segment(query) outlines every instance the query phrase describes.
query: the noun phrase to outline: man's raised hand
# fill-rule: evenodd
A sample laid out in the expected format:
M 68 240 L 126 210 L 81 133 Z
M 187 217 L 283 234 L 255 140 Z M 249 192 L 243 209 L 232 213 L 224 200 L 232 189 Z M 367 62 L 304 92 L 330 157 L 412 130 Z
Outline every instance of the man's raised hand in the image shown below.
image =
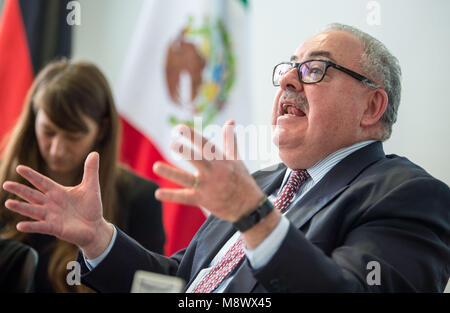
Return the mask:
M 188 160 L 197 170 L 196 175 L 160 162 L 155 163 L 153 169 L 156 174 L 179 184 L 186 188 L 180 189 L 168 189 L 162 188 L 157 190 L 155 195 L 158 200 L 176 202 L 203 207 L 220 219 L 231 221 L 235 221 L 255 208 L 264 196 L 263 193 L 247 170 L 244 163 L 238 159 L 238 154 L 233 121 L 229 121 L 223 127 L 224 145 L 224 152 L 220 152 L 211 142 L 187 126 L 182 125 L 179 132 L 189 139 L 195 147 L 194 149 L 184 144 L 176 144 L 176 149 L 178 153 L 188 156 Z

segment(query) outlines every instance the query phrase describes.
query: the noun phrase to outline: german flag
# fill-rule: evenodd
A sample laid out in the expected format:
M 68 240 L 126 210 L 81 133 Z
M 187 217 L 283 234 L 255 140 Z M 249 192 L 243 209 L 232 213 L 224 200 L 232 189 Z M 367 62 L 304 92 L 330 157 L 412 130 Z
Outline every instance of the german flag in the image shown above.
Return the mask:
M 71 27 L 66 20 L 69 11 L 67 7 L 69 0 L 6 0 L 1 11 L 0 24 L 0 141 L 4 140 L 6 134 L 12 130 L 21 112 L 25 96 L 35 76 L 43 66 L 53 59 L 65 56 L 70 58 L 71 46 Z

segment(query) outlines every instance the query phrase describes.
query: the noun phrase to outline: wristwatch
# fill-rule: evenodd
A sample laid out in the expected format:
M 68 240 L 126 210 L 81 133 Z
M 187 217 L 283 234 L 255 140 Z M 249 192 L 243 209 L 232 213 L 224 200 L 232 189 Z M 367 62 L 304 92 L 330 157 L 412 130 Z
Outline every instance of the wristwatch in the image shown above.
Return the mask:
M 241 232 L 243 232 L 249 229 L 259 222 L 262 219 L 270 213 L 274 208 L 272 204 L 268 199 L 266 195 L 258 206 L 249 214 L 245 216 L 233 223 L 234 227 Z

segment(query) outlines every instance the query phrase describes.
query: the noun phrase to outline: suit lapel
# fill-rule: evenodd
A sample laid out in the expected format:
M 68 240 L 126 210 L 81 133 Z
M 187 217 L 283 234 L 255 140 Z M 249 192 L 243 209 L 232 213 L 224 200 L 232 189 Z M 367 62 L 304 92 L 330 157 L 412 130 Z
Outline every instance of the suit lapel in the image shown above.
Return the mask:
M 272 170 L 264 169 L 257 172 L 253 174 L 253 176 L 257 183 L 265 194 L 269 195 L 277 188 L 281 185 L 283 179 L 287 168 L 284 164 L 280 163 Z
M 235 231 L 231 223 L 218 219 L 213 216 L 208 217 L 213 219 L 206 229 L 203 231 L 201 240 L 198 240 L 196 251 L 193 261 L 192 268 L 192 273 L 196 274 L 190 277 L 194 279 L 202 268 L 206 268 L 217 254 L 221 248 L 225 245 L 226 241 L 230 238 Z
M 214 218 L 213 220 L 204 231 L 204 236 L 216 239 L 214 240 L 207 240 L 201 241 L 203 251 L 208 253 L 202 253 L 204 259 L 198 261 L 203 264 L 205 262 L 210 262 L 229 238 L 233 235 L 236 230 L 233 227 L 231 223 Z M 273 171 L 259 171 L 254 175 L 255 179 L 262 190 L 266 193 L 268 193 L 272 191 L 280 185 L 284 175 L 286 168 L 284 165 L 280 164 Z M 259 174 L 263 172 L 263 176 Z
M 345 158 L 335 166 L 302 198 L 295 201 L 292 205 L 291 209 L 284 215 L 299 229 L 306 223 L 319 211 L 326 205 L 346 189 L 350 184 L 362 171 L 375 162 L 385 157 L 382 147 L 381 142 L 375 142 L 351 154 Z
M 203 233 L 202 236 L 205 240 L 199 240 L 196 254 L 193 263 L 192 273 L 196 273 L 192 277 L 191 281 L 186 285 L 189 286 L 192 281 L 198 274 L 201 269 L 207 267 L 219 251 L 236 231 L 236 230 L 231 223 L 212 217 L 213 219 Z M 266 194 L 270 194 L 274 190 L 279 187 L 283 179 L 286 168 L 283 164 L 279 164 L 271 170 L 265 169 L 257 172 L 253 175 L 259 186 Z

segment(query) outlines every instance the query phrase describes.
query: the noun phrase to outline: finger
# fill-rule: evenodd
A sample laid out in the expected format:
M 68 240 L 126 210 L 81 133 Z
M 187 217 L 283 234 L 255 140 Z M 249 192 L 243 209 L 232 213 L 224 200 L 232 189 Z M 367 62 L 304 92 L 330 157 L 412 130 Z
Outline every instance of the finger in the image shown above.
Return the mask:
M 195 183 L 195 176 L 187 171 L 173 167 L 161 162 L 156 162 L 153 167 L 154 173 L 158 175 L 174 182 L 184 187 L 192 187 Z
M 199 169 L 205 169 L 211 166 L 208 159 L 204 158 L 202 154 L 195 150 L 190 146 L 187 145 L 176 141 L 171 144 L 171 149 L 180 155 L 182 159 L 188 161 L 194 166 Z
M 202 150 L 204 145 L 209 141 L 208 139 L 204 137 L 193 129 L 193 128 L 184 124 L 180 124 L 178 129 L 179 133 L 184 137 L 190 140 L 198 149 Z
M 57 188 L 58 184 L 49 178 L 28 167 L 28 166 L 19 165 L 16 170 L 19 175 L 20 175 L 28 181 L 39 190 L 45 193 L 52 189 Z
M 38 233 L 50 235 L 54 235 L 53 231 L 53 227 L 47 222 L 43 221 L 22 221 L 24 222 L 19 222 L 16 226 L 17 230 L 27 233 Z
M 96 152 L 90 152 L 85 161 L 84 167 L 84 171 L 83 175 L 82 184 L 84 184 L 89 188 L 98 189 L 99 187 L 99 154 Z
M 209 161 L 214 160 L 223 160 L 226 158 L 221 151 L 210 141 L 206 138 L 202 136 L 192 128 L 184 124 L 179 126 L 179 130 L 181 135 L 182 135 L 188 139 L 193 143 L 195 147 L 201 151 L 201 157 L 194 156 L 191 160 L 205 159 Z
M 224 144 L 224 153 L 227 160 L 238 160 L 238 152 L 236 135 L 234 131 L 234 124 L 235 124 L 233 120 L 230 120 L 225 123 L 223 128 Z
M 23 199 L 31 203 L 38 204 L 43 204 L 45 200 L 45 195 L 39 191 L 22 184 L 8 181 L 3 184 L 3 189 L 18 196 Z
M 195 191 L 192 189 L 173 189 L 161 188 L 156 191 L 155 194 L 156 199 L 163 201 L 180 203 L 188 205 L 193 205 L 193 206 L 197 205 L 196 202 Z
M 27 203 L 15 200 L 8 199 L 5 203 L 5 207 L 12 211 L 16 212 L 24 216 L 26 216 L 36 220 L 41 220 L 45 219 L 45 211 L 42 207 Z
M 182 160 L 188 161 L 195 160 L 200 160 L 202 159 L 202 155 L 195 149 L 194 149 L 189 145 L 185 143 L 177 141 L 175 141 L 171 143 L 170 148 L 180 156 Z

